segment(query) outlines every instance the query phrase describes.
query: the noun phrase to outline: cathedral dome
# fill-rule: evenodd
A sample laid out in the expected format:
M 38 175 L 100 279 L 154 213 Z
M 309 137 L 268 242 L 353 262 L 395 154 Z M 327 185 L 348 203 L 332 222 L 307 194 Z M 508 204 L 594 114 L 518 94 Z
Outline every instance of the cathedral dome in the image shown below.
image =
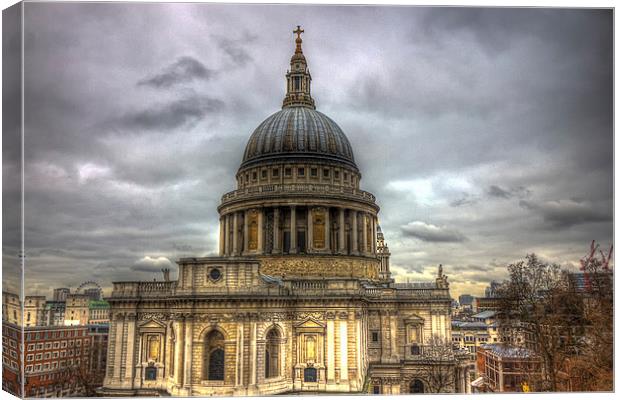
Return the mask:
M 350 142 L 337 124 L 324 114 L 307 106 L 299 105 L 295 106 L 286 106 L 263 121 L 252 134 L 246 146 L 241 168 L 259 163 L 289 159 L 303 160 L 308 159 L 317 159 L 342 163 L 357 170 Z

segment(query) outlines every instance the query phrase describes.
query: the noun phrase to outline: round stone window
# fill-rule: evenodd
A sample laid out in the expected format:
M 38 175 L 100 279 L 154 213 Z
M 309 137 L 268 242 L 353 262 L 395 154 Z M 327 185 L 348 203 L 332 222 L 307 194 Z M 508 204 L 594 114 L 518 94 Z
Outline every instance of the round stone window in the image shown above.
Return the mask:
M 209 277 L 214 281 L 216 281 L 220 279 L 222 274 L 221 273 L 220 269 L 216 268 L 214 268 L 209 271 Z

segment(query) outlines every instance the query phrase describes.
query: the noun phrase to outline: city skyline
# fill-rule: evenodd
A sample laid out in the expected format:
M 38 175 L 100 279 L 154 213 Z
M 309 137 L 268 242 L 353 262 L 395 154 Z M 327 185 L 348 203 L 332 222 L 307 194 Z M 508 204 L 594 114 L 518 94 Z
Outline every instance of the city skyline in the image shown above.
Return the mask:
M 108 290 L 113 280 L 161 279 L 160 268 L 173 267 L 176 257 L 216 254 L 218 245 L 218 216 L 216 210 L 221 195 L 231 190 L 247 137 L 261 121 L 281 107 L 285 86 L 283 78 L 291 51 L 290 32 L 299 23 L 305 28 L 304 48 L 313 78 L 313 95 L 319 109 L 332 116 L 351 140 L 362 174 L 361 187 L 375 194 L 381 207 L 379 222 L 393 255 L 391 268 L 397 279 L 432 280 L 440 263 L 449 279 L 453 299 L 464 293 L 481 295 L 490 281 L 504 279 L 505 265 L 533 252 L 552 262 L 576 266 L 593 238 L 607 248 L 612 241 L 612 15 L 604 10 L 516 10 L 361 7 L 122 4 L 29 4 L 25 14 L 26 106 L 26 288 L 40 293 L 94 279 Z M 13 159 L 5 157 L 4 172 L 10 174 Z M 15 286 L 3 275 L 5 289 Z M 347 26 L 337 22 L 347 14 Z M 5 248 L 5 265 L 12 265 Z

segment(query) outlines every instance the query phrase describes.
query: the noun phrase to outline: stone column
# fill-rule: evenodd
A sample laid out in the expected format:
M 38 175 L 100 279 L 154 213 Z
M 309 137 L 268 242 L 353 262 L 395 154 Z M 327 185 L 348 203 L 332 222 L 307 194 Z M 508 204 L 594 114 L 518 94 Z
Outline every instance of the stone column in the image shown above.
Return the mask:
M 174 375 L 174 381 L 177 385 L 181 383 L 182 367 L 183 353 L 183 342 L 182 338 L 184 333 L 182 327 L 182 322 L 178 321 L 174 322 L 175 341 L 174 346 L 175 346 Z
M 224 239 L 224 224 L 223 217 L 220 217 L 220 225 L 219 247 L 219 251 L 220 255 L 224 255 L 225 244 Z
M 249 232 L 248 217 L 249 211 L 245 209 L 244 214 L 244 223 L 243 232 L 244 238 L 243 249 L 244 253 L 249 251 L 248 244 L 249 246 Z
M 307 235 L 306 233 L 307 241 L 307 252 L 310 253 L 314 251 L 313 222 L 313 220 L 312 213 L 313 209 L 309 207 L 307 209 Z
M 229 255 L 230 253 L 230 220 L 229 215 L 225 215 L 224 218 L 224 232 L 225 230 L 224 237 L 225 235 L 224 244 L 225 242 L 224 251 L 224 255 Z
M 371 242 L 372 248 L 372 254 L 376 256 L 377 237 L 377 233 L 376 229 L 377 225 L 377 221 L 375 216 L 372 216 L 371 220 L 372 222 L 372 238 Z
M 341 254 L 345 254 L 346 252 L 345 237 L 345 209 L 340 207 L 339 212 L 339 221 L 338 244 L 338 252 Z
M 394 360 L 398 360 L 399 356 L 397 346 L 397 324 L 396 317 L 395 315 L 391 315 L 389 316 L 390 322 L 390 345 L 391 349 L 390 350 L 391 356 Z
M 124 337 L 123 332 L 125 320 L 123 316 L 119 316 L 116 320 L 115 325 L 116 330 L 115 337 L 115 346 L 114 348 L 115 352 L 113 362 L 114 368 L 114 372 L 113 376 L 119 383 L 121 379 L 120 372 L 121 368 L 122 348 L 122 344 Z
M 324 248 L 327 252 L 331 249 L 330 245 L 331 239 L 331 230 L 330 211 L 329 207 L 326 207 L 325 216 L 325 223 L 324 227 L 325 231 L 324 230 L 325 244 Z
M 334 325 L 335 321 L 332 319 L 328 319 L 326 329 L 327 338 L 326 336 L 327 344 L 327 384 L 334 384 L 335 378 L 335 346 Z
M 256 385 L 257 365 L 256 366 L 257 360 L 257 348 L 256 344 L 257 336 L 257 322 L 251 322 L 250 333 L 250 378 L 249 385 Z
M 362 368 L 361 353 L 363 348 L 362 345 L 361 322 L 358 318 L 354 320 L 355 325 L 356 353 L 356 362 L 357 380 L 360 386 L 362 385 L 365 374 L 363 373 Z
M 445 337 L 447 328 L 446 325 L 446 316 L 445 314 L 441 314 L 440 317 L 440 328 L 441 332 L 439 333 L 443 336 L 441 337 Z
M 233 255 L 238 255 L 239 253 L 239 220 L 238 222 L 239 217 L 239 213 L 235 212 L 234 214 L 233 212 L 233 237 L 232 241 L 233 249 Z
M 191 395 L 191 390 L 192 356 L 193 332 L 193 319 L 189 317 L 186 317 L 185 322 L 185 331 L 184 348 L 185 346 L 184 355 L 184 362 L 183 385 L 187 392 L 187 396 Z
M 264 209 L 260 208 L 259 210 L 258 208 L 258 231 L 257 250 L 259 254 L 265 253 L 264 252 L 264 233 L 265 235 L 264 228 Z
M 236 361 L 237 365 L 236 382 L 236 386 L 243 386 L 243 323 L 238 321 L 237 326 L 237 331 L 236 352 L 236 356 L 237 354 Z
M 358 232 L 357 211 L 355 210 L 351 210 L 351 234 L 352 250 L 352 254 L 357 255 L 359 254 L 359 247 Z
M 368 235 L 368 230 L 367 232 L 368 224 L 368 220 L 367 215 L 366 213 L 362 213 L 362 223 L 363 221 L 362 227 L 363 231 L 362 232 L 362 251 L 364 254 L 368 254 L 369 250 L 367 247 Z
M 274 208 L 273 231 L 273 241 L 272 254 L 275 254 L 280 253 L 280 245 L 279 240 L 280 236 L 279 232 L 280 220 L 280 211 L 278 207 Z
M 340 329 L 340 348 L 341 352 L 340 357 L 340 383 L 348 382 L 348 345 L 347 324 L 347 320 L 345 319 L 339 321 Z
M 291 206 L 290 211 L 291 209 L 290 224 L 290 248 L 289 253 L 294 254 L 298 253 L 297 252 L 297 238 L 296 215 L 296 206 Z
M 132 385 L 133 375 L 135 363 L 134 359 L 135 341 L 135 332 L 136 314 L 128 314 L 125 319 L 128 327 L 127 332 L 127 337 L 125 338 L 127 342 L 126 358 L 125 363 L 125 382 L 130 388 Z

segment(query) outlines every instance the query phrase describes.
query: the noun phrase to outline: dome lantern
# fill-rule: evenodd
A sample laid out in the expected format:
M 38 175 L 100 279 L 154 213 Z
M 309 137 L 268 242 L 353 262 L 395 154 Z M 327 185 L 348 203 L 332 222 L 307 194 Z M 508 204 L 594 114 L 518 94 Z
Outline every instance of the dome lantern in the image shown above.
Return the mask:
M 307 107 L 315 110 L 315 104 L 310 92 L 311 80 L 311 76 L 307 67 L 307 63 L 301 47 L 302 41 L 301 34 L 305 31 L 298 25 L 296 30 L 292 32 L 297 35 L 295 52 L 290 61 L 290 70 L 286 73 L 287 87 L 287 92 L 283 102 L 283 108 L 294 107 Z

